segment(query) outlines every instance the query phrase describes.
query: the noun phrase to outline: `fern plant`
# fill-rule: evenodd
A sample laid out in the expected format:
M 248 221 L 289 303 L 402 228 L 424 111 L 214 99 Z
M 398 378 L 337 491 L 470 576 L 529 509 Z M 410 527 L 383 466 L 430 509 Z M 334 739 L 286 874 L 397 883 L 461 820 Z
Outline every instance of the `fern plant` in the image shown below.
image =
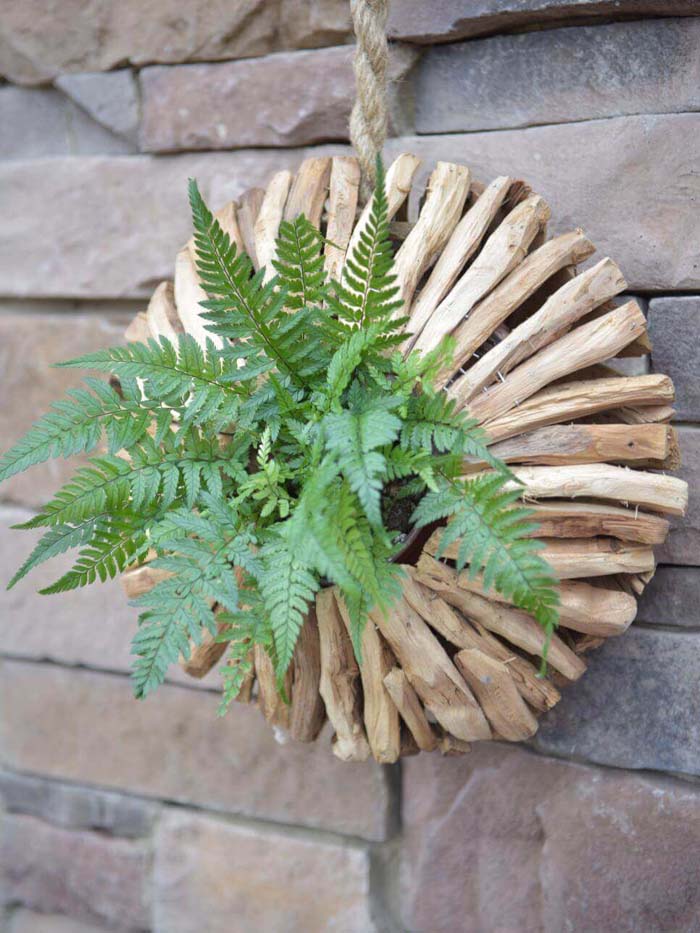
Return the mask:
M 143 698 L 164 680 L 168 667 L 209 632 L 230 644 L 222 709 L 234 698 L 248 669 L 251 646 L 259 643 L 271 654 L 280 685 L 292 659 L 299 631 L 319 587 L 336 583 L 346 604 L 357 655 L 369 610 L 389 611 L 400 593 L 402 569 L 394 560 L 409 529 L 443 523 L 441 549 L 459 541 L 457 562 L 536 617 L 550 636 L 557 621 L 555 580 L 540 555 L 527 511 L 514 505 L 517 493 L 506 490 L 509 470 L 490 455 L 483 431 L 433 383 L 450 353 L 449 343 L 426 355 L 400 353 L 404 320 L 393 271 L 383 171 L 380 163 L 368 220 L 338 282 L 325 280 L 322 235 L 304 216 L 280 225 L 274 276 L 254 271 L 250 259 L 232 243 L 190 181 L 197 269 L 208 300 L 202 303 L 209 331 L 221 339 L 202 347 L 189 335 L 103 350 L 60 364 L 117 375 L 120 391 L 94 378 L 59 402 L 0 461 L 0 481 L 49 458 L 105 447 L 23 528 L 46 528 L 44 536 L 10 582 L 11 587 L 41 562 L 78 547 L 76 565 L 42 593 L 62 592 L 112 577 L 155 551 L 153 565 L 167 573 L 154 589 L 134 602 L 142 610 L 133 644 L 135 693 Z M 466 455 L 487 462 L 493 469 L 474 478 L 461 477 Z

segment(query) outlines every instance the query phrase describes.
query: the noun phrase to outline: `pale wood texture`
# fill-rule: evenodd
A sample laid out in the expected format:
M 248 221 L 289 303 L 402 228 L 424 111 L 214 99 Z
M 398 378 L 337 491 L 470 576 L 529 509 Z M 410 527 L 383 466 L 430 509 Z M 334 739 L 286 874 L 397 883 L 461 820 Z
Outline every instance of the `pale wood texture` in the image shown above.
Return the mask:
M 471 173 L 465 166 L 439 161 L 429 180 L 426 192 L 426 199 L 417 222 L 394 257 L 394 269 L 404 306 L 400 313 L 405 314 L 409 308 L 417 285 L 425 271 L 445 245 L 460 219 L 469 190 Z
M 240 196 L 238 204 L 238 220 L 240 244 L 239 248 L 246 252 L 256 270 L 260 268 L 255 246 L 255 224 L 262 205 L 265 193 L 263 189 L 257 188 L 250 188 Z
M 531 505 L 532 519 L 540 525 L 533 536 L 571 538 L 594 537 L 599 535 L 614 537 L 622 540 L 654 545 L 663 543 L 667 537 L 670 525 L 669 521 L 658 515 L 642 512 L 637 508 L 630 509 L 612 505 L 581 502 L 556 501 Z
M 206 300 L 207 296 L 199 282 L 199 277 L 195 267 L 192 251 L 187 245 L 177 253 L 174 276 L 174 296 L 179 318 L 185 331 L 195 338 L 203 349 L 206 345 L 207 340 L 211 340 L 217 348 L 223 346 L 223 342 L 221 338 L 207 330 L 202 316 L 205 312 L 200 303 Z
M 339 282 L 355 222 L 359 197 L 360 169 L 358 160 L 353 157 L 333 157 L 331 167 L 326 236 L 327 240 L 324 249 L 324 266 L 329 279 Z
M 155 290 L 149 302 L 146 314 L 147 323 L 151 336 L 157 339 L 164 337 L 177 346 L 178 335 L 184 332 L 184 327 L 177 311 L 175 303 L 174 288 L 172 282 L 162 282 Z
M 293 176 L 291 172 L 284 170 L 275 174 L 270 181 L 263 197 L 257 217 L 254 224 L 254 237 L 256 258 L 260 268 L 265 268 L 265 281 L 271 279 L 275 274 L 273 262 L 276 258 L 276 242 Z
M 339 610 L 333 590 L 328 588 L 317 595 L 316 610 L 320 642 L 321 664 L 320 692 L 325 704 L 328 717 L 335 730 L 333 754 L 341 760 L 363 761 L 369 757 L 370 749 L 364 729 L 361 713 L 360 673 L 346 629 Z
M 523 259 L 540 227 L 548 219 L 550 211 L 543 198 L 534 194 L 515 207 L 505 220 L 487 240 L 482 250 L 474 262 L 461 277 L 450 293 L 442 302 L 417 336 L 413 346 L 423 352 L 433 349 L 446 334 L 450 333 L 481 299 L 493 288 Z
M 437 746 L 438 742 L 437 737 L 428 720 L 417 694 L 411 686 L 405 674 L 401 668 L 395 667 L 384 676 L 383 682 L 390 696 L 402 718 L 412 735 L 418 748 L 423 751 L 433 751 Z
M 162 569 L 152 567 L 149 563 L 145 563 L 140 566 L 128 569 L 121 574 L 120 581 L 123 589 L 128 599 L 134 599 L 150 591 L 159 582 L 171 576 L 170 572 Z
M 201 644 L 191 646 L 189 659 L 181 659 L 180 665 L 184 672 L 197 679 L 203 679 L 218 662 L 226 651 L 227 646 L 225 642 L 217 642 L 214 635 L 206 629 L 203 633 Z M 221 634 L 228 627 L 220 622 L 217 627 L 217 634 Z
M 315 227 L 320 227 L 323 208 L 328 192 L 331 172 L 331 159 L 327 157 L 314 157 L 303 161 L 293 181 L 284 212 L 284 219 L 291 222 L 302 213 Z
M 316 612 L 313 608 L 307 617 L 301 630 L 294 654 L 289 731 L 292 739 L 302 742 L 310 742 L 315 740 L 325 721 L 325 706 L 320 693 L 321 665 L 320 639 Z
M 455 654 L 455 662 L 458 669 L 478 699 L 495 734 L 509 741 L 521 741 L 531 737 L 537 730 L 537 722 L 518 692 L 507 665 L 486 655 L 477 649 L 466 649 Z
M 290 721 L 290 708 L 278 692 L 273 663 L 263 646 L 255 645 L 254 650 L 255 666 L 259 692 L 258 699 L 258 704 L 265 718 L 270 725 L 279 727 L 285 731 L 289 729 Z M 293 674 L 291 667 L 285 679 L 285 692 L 289 698 Z
M 512 179 L 506 176 L 500 176 L 493 181 L 479 196 L 475 203 L 470 207 L 453 231 L 432 272 L 410 310 L 410 333 L 419 333 L 431 316 L 436 308 L 452 287 L 463 268 L 476 251 L 505 198 L 512 183 Z

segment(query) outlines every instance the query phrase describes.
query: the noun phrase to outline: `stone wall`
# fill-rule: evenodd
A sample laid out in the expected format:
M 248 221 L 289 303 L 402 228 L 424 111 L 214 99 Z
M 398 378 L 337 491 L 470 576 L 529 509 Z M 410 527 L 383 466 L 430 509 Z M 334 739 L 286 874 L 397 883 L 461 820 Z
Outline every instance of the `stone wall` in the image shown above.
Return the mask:
M 700 914 L 700 504 L 696 493 L 685 521 L 677 521 L 631 632 L 592 656 L 589 673 L 546 720 L 532 748 L 490 744 L 461 759 L 420 756 L 394 768 L 337 763 L 325 739 L 313 747 L 277 743 L 255 709 L 235 709 L 223 720 L 215 718 L 217 679 L 189 682 L 179 671 L 144 705 L 132 700 L 127 674 L 134 617 L 116 584 L 46 599 L 34 594 L 46 573 L 2 596 L 0 699 L 0 927 L 8 933 L 300 931 L 453 933 L 531 931 L 696 931 Z M 175 250 L 189 233 L 184 181 L 194 175 L 215 205 L 313 151 L 344 151 L 352 89 L 348 2 L 288 0 L 154 0 L 4 0 L 0 28 L 0 439 L 12 443 L 75 377 L 48 364 L 119 340 L 125 322 L 172 267 Z M 582 225 L 600 250 L 615 257 L 647 312 L 654 353 L 640 365 L 674 377 L 684 474 L 696 491 L 700 472 L 700 24 L 698 0 L 394 0 L 392 16 L 392 151 L 416 149 L 429 166 L 438 157 L 465 161 L 484 180 L 503 172 L 522 175 L 552 204 L 555 231 Z M 7 580 L 33 541 L 7 529 L 30 514 L 69 473 L 59 462 L 5 484 L 0 505 L 0 577 Z

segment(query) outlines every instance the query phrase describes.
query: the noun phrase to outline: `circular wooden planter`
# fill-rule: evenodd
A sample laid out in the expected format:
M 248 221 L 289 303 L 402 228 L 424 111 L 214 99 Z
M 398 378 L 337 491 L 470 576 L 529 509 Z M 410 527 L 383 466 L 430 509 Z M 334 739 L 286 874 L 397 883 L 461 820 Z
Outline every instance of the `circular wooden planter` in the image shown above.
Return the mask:
M 435 536 L 429 538 L 407 573 L 403 599 L 386 618 L 375 613 L 364 631 L 362 669 L 354 659 L 342 605 L 331 588 L 321 591 L 302 631 L 288 679 L 289 706 L 278 698 L 270 659 L 256 647 L 254 670 L 238 699 L 258 703 L 268 722 L 304 742 L 316 739 L 327 717 L 334 729 L 333 751 L 340 759 L 390 762 L 419 750 L 461 754 L 477 739 L 523 740 L 535 734 L 538 717 L 559 702 L 560 689 L 585 673 L 584 652 L 626 631 L 636 614 L 636 601 L 655 571 L 653 546 L 664 541 L 670 525 L 666 516 L 684 514 L 688 485 L 665 472 L 679 465 L 678 448 L 670 422 L 674 392 L 670 378 L 662 375 L 621 375 L 607 360 L 642 356 L 650 350 L 644 316 L 635 302 L 612 303 L 626 284 L 617 264 L 606 257 L 577 274 L 576 266 L 595 251 L 581 229 L 547 240 L 548 205 L 524 183 L 502 176 L 483 187 L 463 165 L 438 163 L 423 193 L 412 187 L 419 159 L 404 153 L 387 170 L 387 189 L 399 281 L 410 320 L 405 346 L 428 351 L 450 332 L 457 344 L 454 369 L 443 374 L 443 386 L 488 430 L 494 453 L 509 464 L 522 484 L 522 496 L 534 509 L 547 559 L 560 580 L 561 624 L 549 650 L 549 677 L 537 677 L 544 632 L 532 618 L 454 569 L 449 559 L 435 560 Z M 327 235 L 326 267 L 338 278 L 348 248 L 364 221 L 356 206 L 359 174 L 355 158 L 309 158 L 296 174 L 277 172 L 266 189 L 251 189 L 217 213 L 219 221 L 258 267 L 270 267 L 280 221 L 303 213 Z M 203 341 L 206 333 L 200 315 L 201 291 L 189 243 L 177 256 L 173 283 L 163 282 L 126 333 L 132 341 L 187 331 Z M 183 665 L 194 677 L 206 674 L 226 650 L 209 636 Z M 158 574 L 146 564 L 124 574 L 125 591 L 132 597 L 152 587 Z M 485 464 L 468 463 L 464 472 L 478 472 Z

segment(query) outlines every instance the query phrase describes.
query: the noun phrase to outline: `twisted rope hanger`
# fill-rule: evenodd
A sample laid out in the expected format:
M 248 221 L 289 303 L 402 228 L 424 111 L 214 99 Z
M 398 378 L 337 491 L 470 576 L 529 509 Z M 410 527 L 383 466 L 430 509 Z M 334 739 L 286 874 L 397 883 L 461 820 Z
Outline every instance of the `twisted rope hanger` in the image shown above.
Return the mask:
M 388 40 L 385 33 L 390 0 L 351 0 L 351 10 L 356 41 L 354 64 L 356 84 L 356 99 L 350 118 L 350 137 L 359 159 L 362 170 L 364 185 L 374 185 L 376 155 L 381 151 L 387 136 L 388 120 L 387 93 Z

